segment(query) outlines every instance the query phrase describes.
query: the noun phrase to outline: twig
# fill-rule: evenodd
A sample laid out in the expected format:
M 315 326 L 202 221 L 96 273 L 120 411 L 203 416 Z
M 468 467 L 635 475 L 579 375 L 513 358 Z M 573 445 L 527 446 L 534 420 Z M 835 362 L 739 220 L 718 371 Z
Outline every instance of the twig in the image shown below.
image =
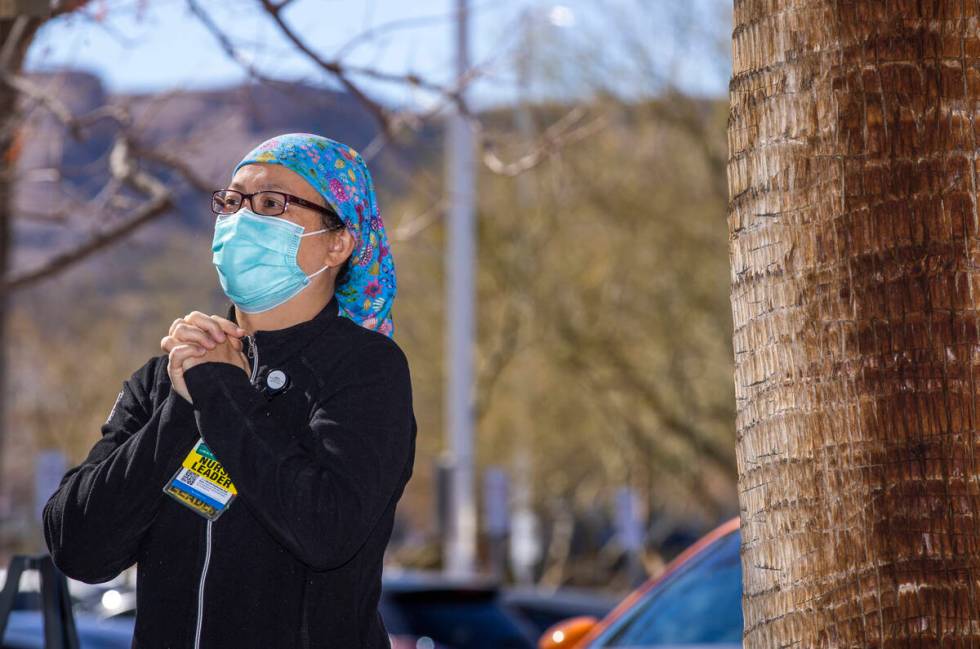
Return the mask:
M 327 61 L 314 52 L 285 22 L 281 15 L 282 4 L 275 4 L 269 0 L 260 0 L 263 7 L 276 23 L 284 35 L 302 52 L 324 70 L 334 75 L 337 80 L 354 96 L 366 106 L 375 116 L 382 130 L 389 136 L 391 135 L 391 126 L 388 111 L 379 103 L 370 98 L 355 84 L 350 80 L 344 67 L 338 61 Z
M 95 109 L 81 116 L 74 116 L 69 108 L 59 99 L 40 85 L 20 75 L 16 75 L 0 70 L 0 82 L 35 100 L 49 110 L 67 129 L 69 133 L 75 140 L 79 141 L 83 139 L 82 131 L 101 119 L 108 118 L 123 126 L 128 125 L 128 114 L 115 106 L 103 106 Z
M 486 137 L 480 138 L 484 142 L 483 153 L 484 164 L 496 173 L 508 176 L 516 176 L 534 167 L 566 145 L 579 141 L 597 132 L 606 126 L 605 117 L 601 115 L 580 127 L 575 129 L 571 128 L 572 123 L 577 121 L 586 113 L 582 107 L 576 107 L 548 128 L 529 153 L 511 162 L 505 162 L 497 156 L 492 140 Z
M 120 182 L 150 196 L 149 200 L 140 206 L 127 218 L 107 229 L 96 234 L 81 244 L 53 256 L 39 267 L 10 277 L 5 283 L 5 291 L 12 291 L 27 287 L 42 279 L 57 274 L 69 266 L 124 237 L 143 225 L 166 213 L 173 208 L 171 195 L 162 182 L 139 169 L 136 161 L 132 158 L 130 144 L 122 133 L 115 142 L 109 159 L 112 176 Z

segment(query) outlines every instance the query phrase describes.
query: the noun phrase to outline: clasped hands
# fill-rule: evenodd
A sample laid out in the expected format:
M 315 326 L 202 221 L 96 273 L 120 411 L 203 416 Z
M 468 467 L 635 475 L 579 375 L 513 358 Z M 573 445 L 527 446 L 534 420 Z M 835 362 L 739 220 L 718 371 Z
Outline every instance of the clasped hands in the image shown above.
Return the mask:
M 230 363 L 243 369 L 247 375 L 250 371 L 250 364 L 243 351 L 242 338 L 247 332 L 232 321 L 216 315 L 208 315 L 198 311 L 193 311 L 185 316 L 174 320 L 167 335 L 161 339 L 161 348 L 169 354 L 167 369 L 173 386 L 176 392 L 189 402 L 193 403 L 184 380 L 184 372 L 198 364 L 212 361 Z

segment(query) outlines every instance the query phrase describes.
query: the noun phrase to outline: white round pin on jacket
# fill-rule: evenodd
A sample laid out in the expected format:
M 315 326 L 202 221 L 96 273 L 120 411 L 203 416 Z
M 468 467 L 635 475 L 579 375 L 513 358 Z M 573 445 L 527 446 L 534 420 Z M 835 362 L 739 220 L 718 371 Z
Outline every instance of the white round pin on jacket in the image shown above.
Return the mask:
M 284 371 L 278 369 L 274 369 L 267 374 L 265 382 L 267 387 L 274 393 L 284 390 L 287 386 L 289 382 L 289 378 Z

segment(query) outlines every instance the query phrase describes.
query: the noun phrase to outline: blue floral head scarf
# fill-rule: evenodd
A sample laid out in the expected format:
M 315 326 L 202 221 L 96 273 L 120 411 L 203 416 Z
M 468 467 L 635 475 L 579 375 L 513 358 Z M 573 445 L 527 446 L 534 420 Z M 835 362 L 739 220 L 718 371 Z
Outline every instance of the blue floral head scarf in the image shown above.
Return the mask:
M 244 165 L 252 163 L 269 163 L 283 165 L 303 177 L 339 215 L 355 238 L 356 244 L 350 258 L 347 279 L 334 289 L 338 299 L 338 313 L 365 327 L 393 337 L 394 330 L 391 309 L 396 292 L 396 279 L 394 265 L 375 194 L 372 177 L 362 157 L 351 147 L 326 137 L 308 133 L 287 133 L 267 139 L 245 155 L 232 172 L 232 176 Z

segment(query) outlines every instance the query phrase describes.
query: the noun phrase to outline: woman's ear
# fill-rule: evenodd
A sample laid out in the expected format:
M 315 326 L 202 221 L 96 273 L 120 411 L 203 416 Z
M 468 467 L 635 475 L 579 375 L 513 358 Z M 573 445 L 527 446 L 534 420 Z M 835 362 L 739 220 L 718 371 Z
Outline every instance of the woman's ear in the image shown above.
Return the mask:
M 352 254 L 355 246 L 355 239 L 348 228 L 342 228 L 337 231 L 330 233 L 325 259 L 325 263 L 333 267 L 339 267 Z

